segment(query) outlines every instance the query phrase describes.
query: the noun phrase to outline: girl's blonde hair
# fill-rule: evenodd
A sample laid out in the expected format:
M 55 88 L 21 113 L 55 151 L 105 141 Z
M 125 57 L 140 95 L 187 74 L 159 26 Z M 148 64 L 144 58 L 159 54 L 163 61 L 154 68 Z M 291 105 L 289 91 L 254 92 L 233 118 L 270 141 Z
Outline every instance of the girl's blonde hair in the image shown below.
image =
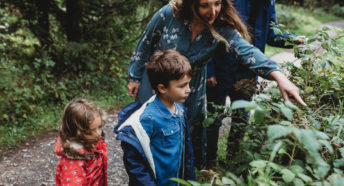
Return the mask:
M 219 14 L 214 23 L 214 25 L 229 25 L 231 26 L 238 31 L 245 40 L 250 41 L 250 35 L 247 29 L 247 28 L 240 18 L 235 8 L 232 3 L 228 0 L 222 0 L 222 5 L 221 10 Z M 194 15 L 191 6 L 194 5 L 196 13 L 198 13 L 199 7 L 199 0 L 178 0 L 176 1 L 171 1 L 170 3 L 175 13 L 182 18 L 191 21 Z M 215 39 L 220 41 L 225 44 L 227 49 L 228 49 L 229 45 L 228 41 L 215 30 L 213 26 L 208 24 L 204 21 L 204 23 L 208 28 Z
M 60 136 L 62 148 L 62 152 L 67 155 L 69 153 L 74 154 L 78 154 L 76 150 L 71 148 L 70 143 L 71 141 L 77 142 L 83 145 L 88 151 L 92 151 L 97 143 L 101 137 L 95 129 L 91 129 L 90 126 L 98 116 L 101 118 L 102 124 L 104 123 L 103 118 L 103 111 L 91 102 L 85 99 L 75 99 L 65 107 L 64 113 L 61 118 L 60 127 Z

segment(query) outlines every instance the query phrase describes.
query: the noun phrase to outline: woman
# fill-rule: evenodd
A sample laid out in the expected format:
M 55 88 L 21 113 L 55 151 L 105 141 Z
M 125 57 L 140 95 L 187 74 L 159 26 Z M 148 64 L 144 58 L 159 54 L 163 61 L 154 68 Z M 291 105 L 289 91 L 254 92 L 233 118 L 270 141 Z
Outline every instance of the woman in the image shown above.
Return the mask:
M 227 96 L 229 96 L 232 103 L 237 100 L 244 100 L 251 101 L 256 88 L 256 74 L 246 68 L 238 64 L 237 60 L 230 54 L 223 52 L 211 59 L 207 66 L 207 103 L 211 102 L 217 105 L 225 105 Z M 301 42 L 306 36 L 297 36 L 293 34 L 287 33 L 282 34 L 274 32 L 274 27 L 271 27 L 272 24 L 277 25 L 275 6 L 275 0 L 234 0 L 233 3 L 241 18 L 249 26 L 251 35 L 252 35 L 251 42 L 257 48 L 264 53 L 266 44 L 276 47 L 285 48 L 292 48 L 294 45 L 286 45 L 287 41 L 291 43 L 302 44 Z M 207 169 L 213 168 L 216 163 L 219 129 L 222 123 L 222 117 L 218 117 L 212 125 L 207 128 Z M 228 138 L 227 149 L 229 153 L 228 159 L 236 153 L 239 149 L 239 144 L 245 132 L 236 125 L 231 125 L 231 132 Z M 248 121 L 249 117 L 249 113 L 243 109 L 232 114 L 232 123 L 244 123 Z M 210 112 L 223 112 L 223 110 L 214 108 L 212 104 L 208 104 L 206 109 Z
M 147 100 L 153 93 L 148 81 L 144 72 L 144 64 L 149 61 L 154 52 L 160 50 L 175 49 L 190 60 L 193 71 L 193 75 L 190 84 L 191 92 L 185 104 L 190 122 L 195 154 L 195 162 L 198 168 L 204 167 L 204 153 L 205 137 L 205 131 L 201 124 L 205 117 L 206 70 L 206 65 L 209 59 L 217 54 L 215 52 L 220 52 L 222 47 L 225 47 L 227 51 L 235 56 L 241 64 L 245 65 L 260 76 L 276 80 L 283 95 L 284 99 L 289 100 L 296 101 L 305 106 L 306 105 L 299 95 L 299 89 L 281 73 L 277 63 L 269 59 L 256 48 L 249 44 L 245 39 L 249 39 L 248 33 L 244 25 L 239 18 L 235 9 L 229 0 L 183 0 L 182 2 L 172 3 L 166 5 L 156 13 L 148 25 L 139 42 L 132 56 L 129 68 L 130 81 L 128 85 L 129 96 L 136 97 L 138 94 L 138 99 L 143 102 Z

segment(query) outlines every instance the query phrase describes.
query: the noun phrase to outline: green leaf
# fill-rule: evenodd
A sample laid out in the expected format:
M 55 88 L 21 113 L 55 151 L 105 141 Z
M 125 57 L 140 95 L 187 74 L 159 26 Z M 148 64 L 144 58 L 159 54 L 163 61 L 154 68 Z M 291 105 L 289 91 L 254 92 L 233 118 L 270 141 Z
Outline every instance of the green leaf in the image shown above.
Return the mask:
M 255 108 L 254 116 L 255 122 L 259 124 L 263 122 L 265 114 L 265 111 L 262 109 L 258 107 L 257 108 L 256 110 Z
M 313 181 L 312 186 L 330 186 L 330 184 L 326 181 L 321 181 L 323 182 L 317 181 L 319 182 L 314 182 Z
M 337 168 L 344 167 L 344 159 L 336 159 L 335 161 L 334 159 L 333 166 Z
M 258 105 L 254 102 L 247 101 L 243 100 L 236 100 L 238 101 L 234 101 L 231 108 L 234 110 L 235 109 L 247 108 L 245 109 L 247 110 L 251 110 L 257 107 Z
M 287 107 L 283 107 L 285 106 L 281 107 L 281 111 L 285 117 L 289 120 L 292 120 L 293 116 L 292 110 Z
M 211 184 L 209 183 L 202 183 L 204 184 L 200 184 L 200 186 L 211 186 Z
M 222 183 L 226 185 L 235 185 L 234 181 L 226 177 L 222 177 Z
M 244 184 L 242 180 L 232 173 L 231 172 L 227 172 L 226 175 L 226 177 L 229 177 L 237 183 L 237 185 L 241 185 Z
M 210 126 L 210 125 L 214 123 L 214 118 L 210 117 L 206 118 L 202 123 L 203 127 L 206 128 Z
M 296 174 L 301 173 L 305 172 L 304 171 L 304 170 L 301 166 L 297 165 L 292 165 L 291 167 L 291 171 Z
M 180 184 L 187 186 L 191 186 L 191 184 L 184 180 L 179 178 L 170 178 L 170 180 L 174 181 Z
M 343 169 L 333 168 L 333 171 L 336 173 L 340 174 L 344 174 L 344 170 L 343 172 L 344 169 L 342 170 Z
M 330 137 L 326 134 L 322 132 L 314 130 L 316 131 L 314 131 L 316 135 L 316 137 L 317 137 L 324 140 L 328 140 L 329 138 Z
M 262 160 L 254 160 L 256 161 L 252 161 L 250 164 L 250 166 L 258 168 L 262 168 L 266 167 L 267 164 L 266 161 Z
M 332 155 L 333 152 L 333 148 L 330 142 L 325 140 L 319 140 L 319 142 L 325 146 L 329 151 Z
M 287 135 L 292 131 L 291 128 L 279 125 L 271 125 L 273 126 L 269 126 L 268 131 L 268 138 L 269 140 L 273 140 Z
M 216 179 L 215 184 L 216 185 L 220 185 L 218 186 L 224 185 L 220 179 Z
M 329 49 L 329 45 L 327 43 L 323 43 L 322 45 L 321 43 L 322 48 L 326 49 L 327 51 Z
M 342 157 L 343 159 L 344 157 L 344 148 L 340 148 L 339 150 Z
M 6 120 L 10 119 L 8 118 L 10 117 L 6 114 L 3 114 L 3 118 Z
M 275 157 L 277 152 L 282 146 L 282 142 L 279 140 L 278 142 L 274 144 L 273 149 L 271 153 L 269 161 L 272 162 Z
M 297 176 L 301 178 L 304 182 L 308 183 L 312 182 L 312 178 L 302 173 L 298 173 Z
M 283 180 L 287 183 L 288 183 L 292 182 L 295 178 L 295 174 L 288 169 L 284 169 L 281 171 Z
M 329 27 L 325 26 L 323 28 L 322 26 L 322 31 L 329 31 L 331 29 Z
M 262 100 L 269 100 L 272 98 L 270 96 L 266 94 L 260 93 L 257 98 L 258 98 Z M 343 75 L 344 77 L 344 74 Z
M 284 169 L 284 167 L 275 163 L 271 162 L 269 162 L 269 166 L 272 168 L 276 171 L 280 172 L 282 169 L 283 167 Z
M 289 121 L 283 121 L 285 120 L 279 122 L 280 125 L 284 125 L 289 126 L 293 124 Z
M 314 171 L 314 173 L 318 175 L 321 178 L 325 178 L 328 173 L 330 169 L 330 166 L 325 162 L 321 159 L 324 162 L 320 162 L 318 166 Z
M 329 179 L 331 183 L 331 185 L 338 186 L 339 186 L 343 185 L 344 181 L 344 176 L 341 174 L 331 174 L 333 175 L 329 176 Z
M 285 149 L 282 148 L 277 152 L 280 154 L 290 154 L 288 153 L 287 152 Z
M 294 110 L 295 110 L 299 111 L 300 109 L 295 105 L 291 102 L 287 100 L 286 102 L 285 100 L 285 105 L 290 108 Z
M 198 181 L 188 180 L 189 183 L 193 186 L 200 186 L 202 184 L 197 182 Z
M 299 178 L 295 178 L 293 182 L 294 185 L 297 186 L 304 186 L 304 182 L 300 179 Z

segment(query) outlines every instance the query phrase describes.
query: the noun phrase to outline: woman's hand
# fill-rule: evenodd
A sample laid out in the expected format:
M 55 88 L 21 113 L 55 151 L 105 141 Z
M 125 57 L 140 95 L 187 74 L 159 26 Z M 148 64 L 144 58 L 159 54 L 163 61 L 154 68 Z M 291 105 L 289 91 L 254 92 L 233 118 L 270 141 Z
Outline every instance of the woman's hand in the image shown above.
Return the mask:
M 208 86 L 213 87 L 217 85 L 216 77 L 214 76 L 209 78 L 208 77 L 207 82 Z
M 304 45 L 307 40 L 306 36 L 305 36 L 301 35 L 303 36 L 298 36 L 293 39 L 293 43 L 297 44 L 298 45 Z
M 129 95 L 130 96 L 134 98 L 136 98 L 140 84 L 141 83 L 137 82 L 130 81 L 127 87 L 128 87 L 128 91 Z
M 281 93 L 282 93 L 284 100 L 288 100 L 292 102 L 297 102 L 303 106 L 305 106 L 306 108 L 307 105 L 302 99 L 299 94 L 299 88 L 295 86 L 292 82 L 288 80 L 286 76 L 282 73 L 278 71 L 274 71 L 269 74 L 269 77 L 273 79 L 277 82 Z

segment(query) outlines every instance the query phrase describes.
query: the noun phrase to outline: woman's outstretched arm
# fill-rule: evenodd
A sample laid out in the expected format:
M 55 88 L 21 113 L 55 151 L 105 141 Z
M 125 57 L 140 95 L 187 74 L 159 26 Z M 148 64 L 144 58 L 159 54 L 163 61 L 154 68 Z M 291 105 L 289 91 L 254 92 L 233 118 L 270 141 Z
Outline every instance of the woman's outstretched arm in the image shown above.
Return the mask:
M 269 74 L 269 78 L 274 79 L 278 84 L 280 91 L 283 96 L 284 99 L 293 102 L 297 102 L 303 106 L 305 106 L 306 108 L 307 105 L 302 99 L 299 94 L 299 88 L 294 85 L 284 74 L 279 71 L 274 71 Z

